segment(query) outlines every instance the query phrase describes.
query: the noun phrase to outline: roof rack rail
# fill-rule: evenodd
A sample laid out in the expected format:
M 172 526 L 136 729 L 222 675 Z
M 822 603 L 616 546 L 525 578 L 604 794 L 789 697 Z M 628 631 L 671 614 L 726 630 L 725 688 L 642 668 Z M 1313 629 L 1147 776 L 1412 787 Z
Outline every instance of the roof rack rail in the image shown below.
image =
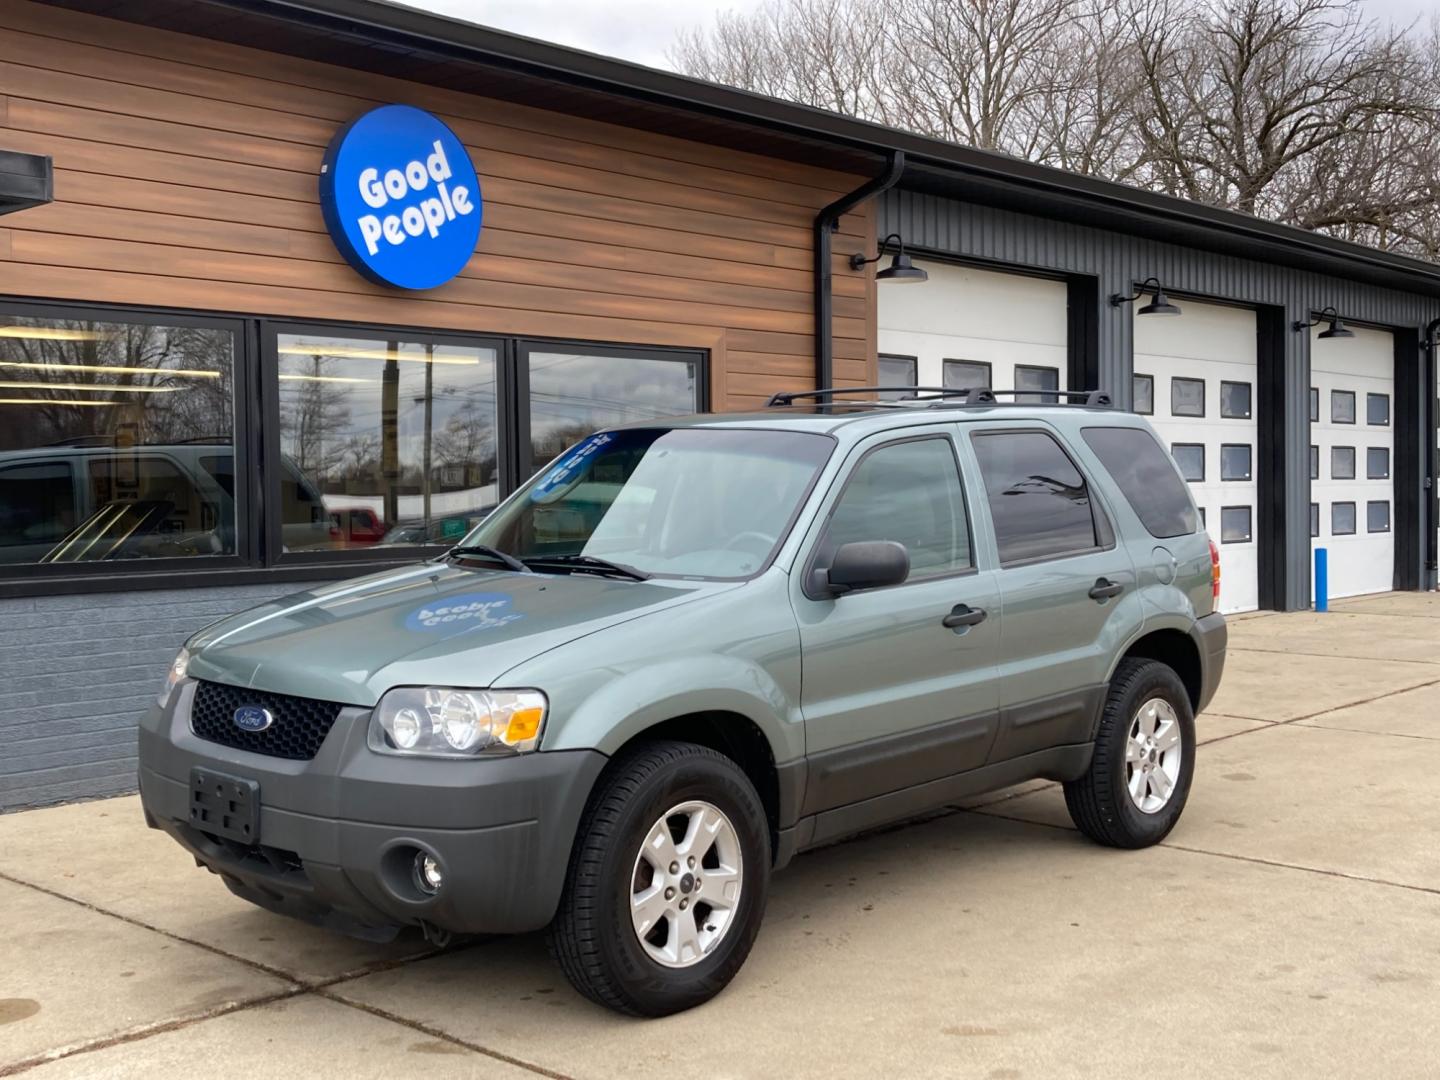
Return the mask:
M 1023 394 L 1035 396 L 1044 404 L 1069 404 L 1071 399 L 1078 399 L 1078 404 L 1086 407 L 1113 408 L 1113 401 L 1108 392 L 1098 390 L 1080 391 L 1044 390 L 995 390 L 984 388 L 926 387 L 918 386 L 827 387 L 821 390 L 774 393 L 767 403 L 767 407 L 787 406 L 800 399 L 814 399 L 818 404 L 839 395 L 887 393 L 900 395 L 883 403 L 889 405 L 911 402 L 931 402 L 973 405 L 995 404 L 999 396 L 1016 397 Z

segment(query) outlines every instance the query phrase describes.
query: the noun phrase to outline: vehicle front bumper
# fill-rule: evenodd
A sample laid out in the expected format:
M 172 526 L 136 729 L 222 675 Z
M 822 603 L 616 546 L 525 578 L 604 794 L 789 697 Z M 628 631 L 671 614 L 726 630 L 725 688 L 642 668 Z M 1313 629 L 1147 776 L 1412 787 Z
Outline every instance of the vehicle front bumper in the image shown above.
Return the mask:
M 542 752 L 485 760 L 414 759 L 375 753 L 366 745 L 369 709 L 345 707 L 312 761 L 275 758 L 202 740 L 190 730 L 189 715 L 195 684 L 179 685 L 166 708 L 151 707 L 139 728 L 140 793 L 148 825 L 166 831 L 238 895 L 261 906 L 365 938 L 385 940 L 407 925 L 460 933 L 521 933 L 546 926 L 556 911 L 581 813 L 607 757 L 589 750 Z M 190 822 L 190 771 L 194 766 L 259 783 L 259 843 L 242 844 L 201 831 Z M 412 880 L 415 850 L 428 851 L 440 865 L 444 884 L 434 896 L 425 896 Z
M 1224 615 L 1218 611 L 1197 620 L 1194 628 L 1201 659 L 1201 687 L 1196 713 L 1203 711 L 1209 704 L 1218 688 L 1224 670 L 1228 637 L 1228 629 Z

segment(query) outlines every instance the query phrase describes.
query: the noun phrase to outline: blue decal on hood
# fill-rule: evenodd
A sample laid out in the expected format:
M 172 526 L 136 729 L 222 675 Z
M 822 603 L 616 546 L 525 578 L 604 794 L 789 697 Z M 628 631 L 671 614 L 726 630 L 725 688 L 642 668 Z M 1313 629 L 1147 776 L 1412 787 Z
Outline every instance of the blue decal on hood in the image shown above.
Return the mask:
M 554 465 L 530 491 L 529 497 L 532 502 L 538 502 L 570 483 L 583 468 L 591 456 L 615 440 L 614 434 L 602 432 L 591 436 L 576 446 Z
M 509 610 L 514 600 L 509 594 L 489 592 L 485 593 L 467 593 L 445 598 L 417 609 L 405 619 L 406 629 L 417 631 L 455 627 L 473 630 L 495 629 L 523 618 L 524 614 Z

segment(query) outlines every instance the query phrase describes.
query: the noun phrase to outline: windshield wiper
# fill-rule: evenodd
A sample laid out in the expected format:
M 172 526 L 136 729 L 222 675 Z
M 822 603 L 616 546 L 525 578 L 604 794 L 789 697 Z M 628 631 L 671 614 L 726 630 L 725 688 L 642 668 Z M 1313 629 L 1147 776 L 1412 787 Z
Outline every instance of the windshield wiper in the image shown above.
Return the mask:
M 533 556 L 524 561 L 526 566 L 533 568 L 538 566 L 553 565 L 569 568 L 573 571 L 590 572 L 640 581 L 648 580 L 652 575 L 630 566 L 586 554 L 564 554 Z
M 485 545 L 459 545 L 446 552 L 445 558 L 475 556 L 484 557 L 501 563 L 509 569 L 521 573 L 532 573 L 531 569 L 523 562 L 514 556 L 493 547 Z

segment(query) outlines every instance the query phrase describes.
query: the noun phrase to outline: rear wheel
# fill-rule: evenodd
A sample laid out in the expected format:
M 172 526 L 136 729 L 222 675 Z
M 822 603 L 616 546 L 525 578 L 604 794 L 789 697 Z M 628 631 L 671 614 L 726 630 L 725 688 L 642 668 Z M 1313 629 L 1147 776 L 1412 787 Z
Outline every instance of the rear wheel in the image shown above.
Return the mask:
M 1077 828 L 1098 843 L 1121 848 L 1139 848 L 1160 842 L 1175 825 L 1188 797 L 1194 768 L 1195 732 L 1193 714 L 1186 689 L 1173 669 L 1157 661 L 1132 658 L 1120 661 L 1110 685 L 1089 770 L 1080 779 L 1064 784 L 1067 807 Z
M 710 999 L 729 983 L 748 955 L 764 912 L 770 865 L 769 826 L 754 786 L 734 762 L 709 748 L 681 742 L 658 742 L 645 745 L 612 763 L 588 805 L 571 860 L 561 905 L 550 931 L 551 950 L 572 985 L 590 1000 L 633 1015 L 660 1016 L 686 1009 Z

